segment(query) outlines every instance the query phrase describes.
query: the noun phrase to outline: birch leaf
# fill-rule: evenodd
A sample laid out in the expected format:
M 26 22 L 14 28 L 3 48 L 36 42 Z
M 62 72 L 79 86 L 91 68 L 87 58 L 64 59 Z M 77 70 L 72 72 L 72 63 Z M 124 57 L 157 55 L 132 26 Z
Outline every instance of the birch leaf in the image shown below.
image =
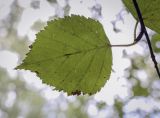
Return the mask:
M 99 22 L 92 19 L 81 16 L 71 15 L 73 16 L 67 16 L 47 23 L 48 25 L 41 31 L 37 34 L 37 38 L 35 42 L 31 47 L 32 47 L 31 51 L 29 52 L 21 65 L 16 68 L 21 69 L 30 70 L 37 73 L 37 75 L 41 78 L 43 82 L 49 85 L 54 86 L 57 90 L 61 91 L 62 90 L 66 92 L 70 95 L 90 94 L 91 95 L 95 93 L 101 89 L 109 78 L 110 77 L 112 61 L 112 56 L 111 49 L 109 45 L 110 44 L 108 39 L 106 36 L 102 26 Z

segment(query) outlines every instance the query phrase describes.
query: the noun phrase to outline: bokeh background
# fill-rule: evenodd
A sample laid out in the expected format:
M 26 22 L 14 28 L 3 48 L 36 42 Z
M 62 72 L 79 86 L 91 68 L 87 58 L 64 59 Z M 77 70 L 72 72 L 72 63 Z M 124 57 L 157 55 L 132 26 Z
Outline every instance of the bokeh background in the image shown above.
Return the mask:
M 135 21 L 131 14 L 125 8 L 121 0 L 0 0 L 0 118 L 160 118 L 160 81 L 157 76 L 152 62 L 149 53 L 147 45 L 144 39 L 137 44 L 131 47 L 122 47 L 120 48 L 116 47 L 112 48 L 113 56 L 113 63 L 111 76 L 101 91 L 91 96 L 86 95 L 82 96 L 67 96 L 66 93 L 55 91 L 53 87 L 43 84 L 39 77 L 36 76 L 36 74 L 29 71 L 21 70 L 14 70 L 15 67 L 20 64 L 25 57 L 25 55 L 29 50 L 28 46 L 34 42 L 36 38 L 35 34 L 45 27 L 47 21 L 73 14 L 86 16 L 98 20 L 102 23 L 106 33 L 112 45 L 113 44 L 127 44 L 133 42 Z M 153 47 L 160 48 L 159 42 L 154 42 Z M 155 53 L 158 62 L 160 63 L 160 57 L 159 52 Z M 151 39 L 154 32 L 148 29 Z M 139 31 L 139 27 L 138 25 L 137 35 Z

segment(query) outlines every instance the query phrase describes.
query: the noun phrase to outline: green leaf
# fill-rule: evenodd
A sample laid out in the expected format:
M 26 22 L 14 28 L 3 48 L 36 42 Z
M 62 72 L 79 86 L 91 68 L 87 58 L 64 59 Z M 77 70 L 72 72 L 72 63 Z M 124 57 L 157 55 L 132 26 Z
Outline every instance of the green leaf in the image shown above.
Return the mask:
M 135 97 L 136 96 L 148 96 L 149 94 L 148 88 L 146 88 L 142 87 L 140 81 L 136 81 L 138 82 L 132 89 Z
M 115 105 L 114 103 L 115 109 L 116 109 L 118 113 L 120 118 L 123 118 L 123 113 L 124 115 L 123 110 L 123 102 L 119 101 L 120 100 L 115 100 Z
M 73 16 L 67 16 L 64 18 L 48 22 L 48 26 L 45 27 L 45 29 L 38 33 L 36 42 L 32 46 L 32 50 L 28 53 L 26 58 L 21 65 L 16 68 L 19 69 L 23 69 L 30 70 L 37 73 L 40 78 L 41 78 L 43 82 L 55 87 L 58 90 L 62 90 L 68 93 L 68 95 L 90 94 L 90 95 L 95 93 L 101 89 L 109 78 L 111 71 L 112 61 L 112 57 L 111 48 L 109 45 L 109 41 L 105 34 L 102 26 L 99 22 L 92 19 L 81 16 L 71 15 Z
M 160 33 L 160 17 L 159 12 L 160 14 L 160 0 L 137 0 L 139 6 L 141 11 L 144 22 L 147 27 L 157 32 L 158 33 Z M 123 0 L 123 2 L 128 9 L 134 17 L 135 18 L 138 20 L 137 14 L 133 4 L 132 0 Z
M 154 52 L 159 53 L 160 53 L 160 47 L 157 46 L 157 43 L 160 43 L 160 34 L 156 34 L 152 36 L 152 41 L 151 39 L 152 43 L 152 47 L 154 51 Z

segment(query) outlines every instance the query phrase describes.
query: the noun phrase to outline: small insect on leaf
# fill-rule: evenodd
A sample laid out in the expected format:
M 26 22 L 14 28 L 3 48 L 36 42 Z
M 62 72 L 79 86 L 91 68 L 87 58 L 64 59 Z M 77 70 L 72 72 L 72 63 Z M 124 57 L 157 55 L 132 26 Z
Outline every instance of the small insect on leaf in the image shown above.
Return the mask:
M 82 16 L 73 15 L 71 16 L 66 16 L 63 18 L 58 19 L 53 21 L 49 21 L 47 26 L 41 31 L 37 35 L 36 40 L 26 58 L 24 59 L 22 64 L 17 67 L 17 69 L 23 69 L 30 70 L 37 73 L 44 83 L 55 87 L 56 90 L 62 90 L 70 95 L 90 94 L 94 94 L 102 88 L 110 76 L 112 63 L 112 56 L 111 47 L 107 44 L 110 44 L 108 39 L 105 34 L 104 30 L 102 26 L 99 22 L 94 20 L 90 18 L 86 18 Z

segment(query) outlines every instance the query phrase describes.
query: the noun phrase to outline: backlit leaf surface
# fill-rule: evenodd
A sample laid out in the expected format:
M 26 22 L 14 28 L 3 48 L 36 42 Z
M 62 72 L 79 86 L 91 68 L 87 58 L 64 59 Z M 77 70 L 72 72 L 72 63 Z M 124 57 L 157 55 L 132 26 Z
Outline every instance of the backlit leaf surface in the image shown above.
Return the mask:
M 112 56 L 111 49 L 109 45 L 109 41 L 105 34 L 102 26 L 99 22 L 92 19 L 81 16 L 71 15 L 73 16 L 66 16 L 65 18 L 61 18 L 53 21 L 48 22 L 48 26 L 45 27 L 45 29 L 38 33 L 36 41 L 32 46 L 31 52 L 29 52 L 21 65 L 16 68 L 19 69 L 23 69 L 30 70 L 37 73 L 40 78 L 41 78 L 43 82 L 55 87 L 58 90 L 62 90 L 68 93 L 68 95 L 90 94 L 90 95 L 95 93 L 101 89 L 109 78 L 111 71 L 112 60 Z
M 159 16 L 160 12 L 160 0 L 137 0 L 137 2 L 139 6 L 142 13 L 142 15 L 145 25 L 149 28 L 157 32 L 158 33 L 160 33 L 160 14 Z M 133 4 L 132 0 L 123 0 L 123 1 L 125 5 L 132 14 L 134 17 L 134 18 L 138 19 L 136 11 Z

